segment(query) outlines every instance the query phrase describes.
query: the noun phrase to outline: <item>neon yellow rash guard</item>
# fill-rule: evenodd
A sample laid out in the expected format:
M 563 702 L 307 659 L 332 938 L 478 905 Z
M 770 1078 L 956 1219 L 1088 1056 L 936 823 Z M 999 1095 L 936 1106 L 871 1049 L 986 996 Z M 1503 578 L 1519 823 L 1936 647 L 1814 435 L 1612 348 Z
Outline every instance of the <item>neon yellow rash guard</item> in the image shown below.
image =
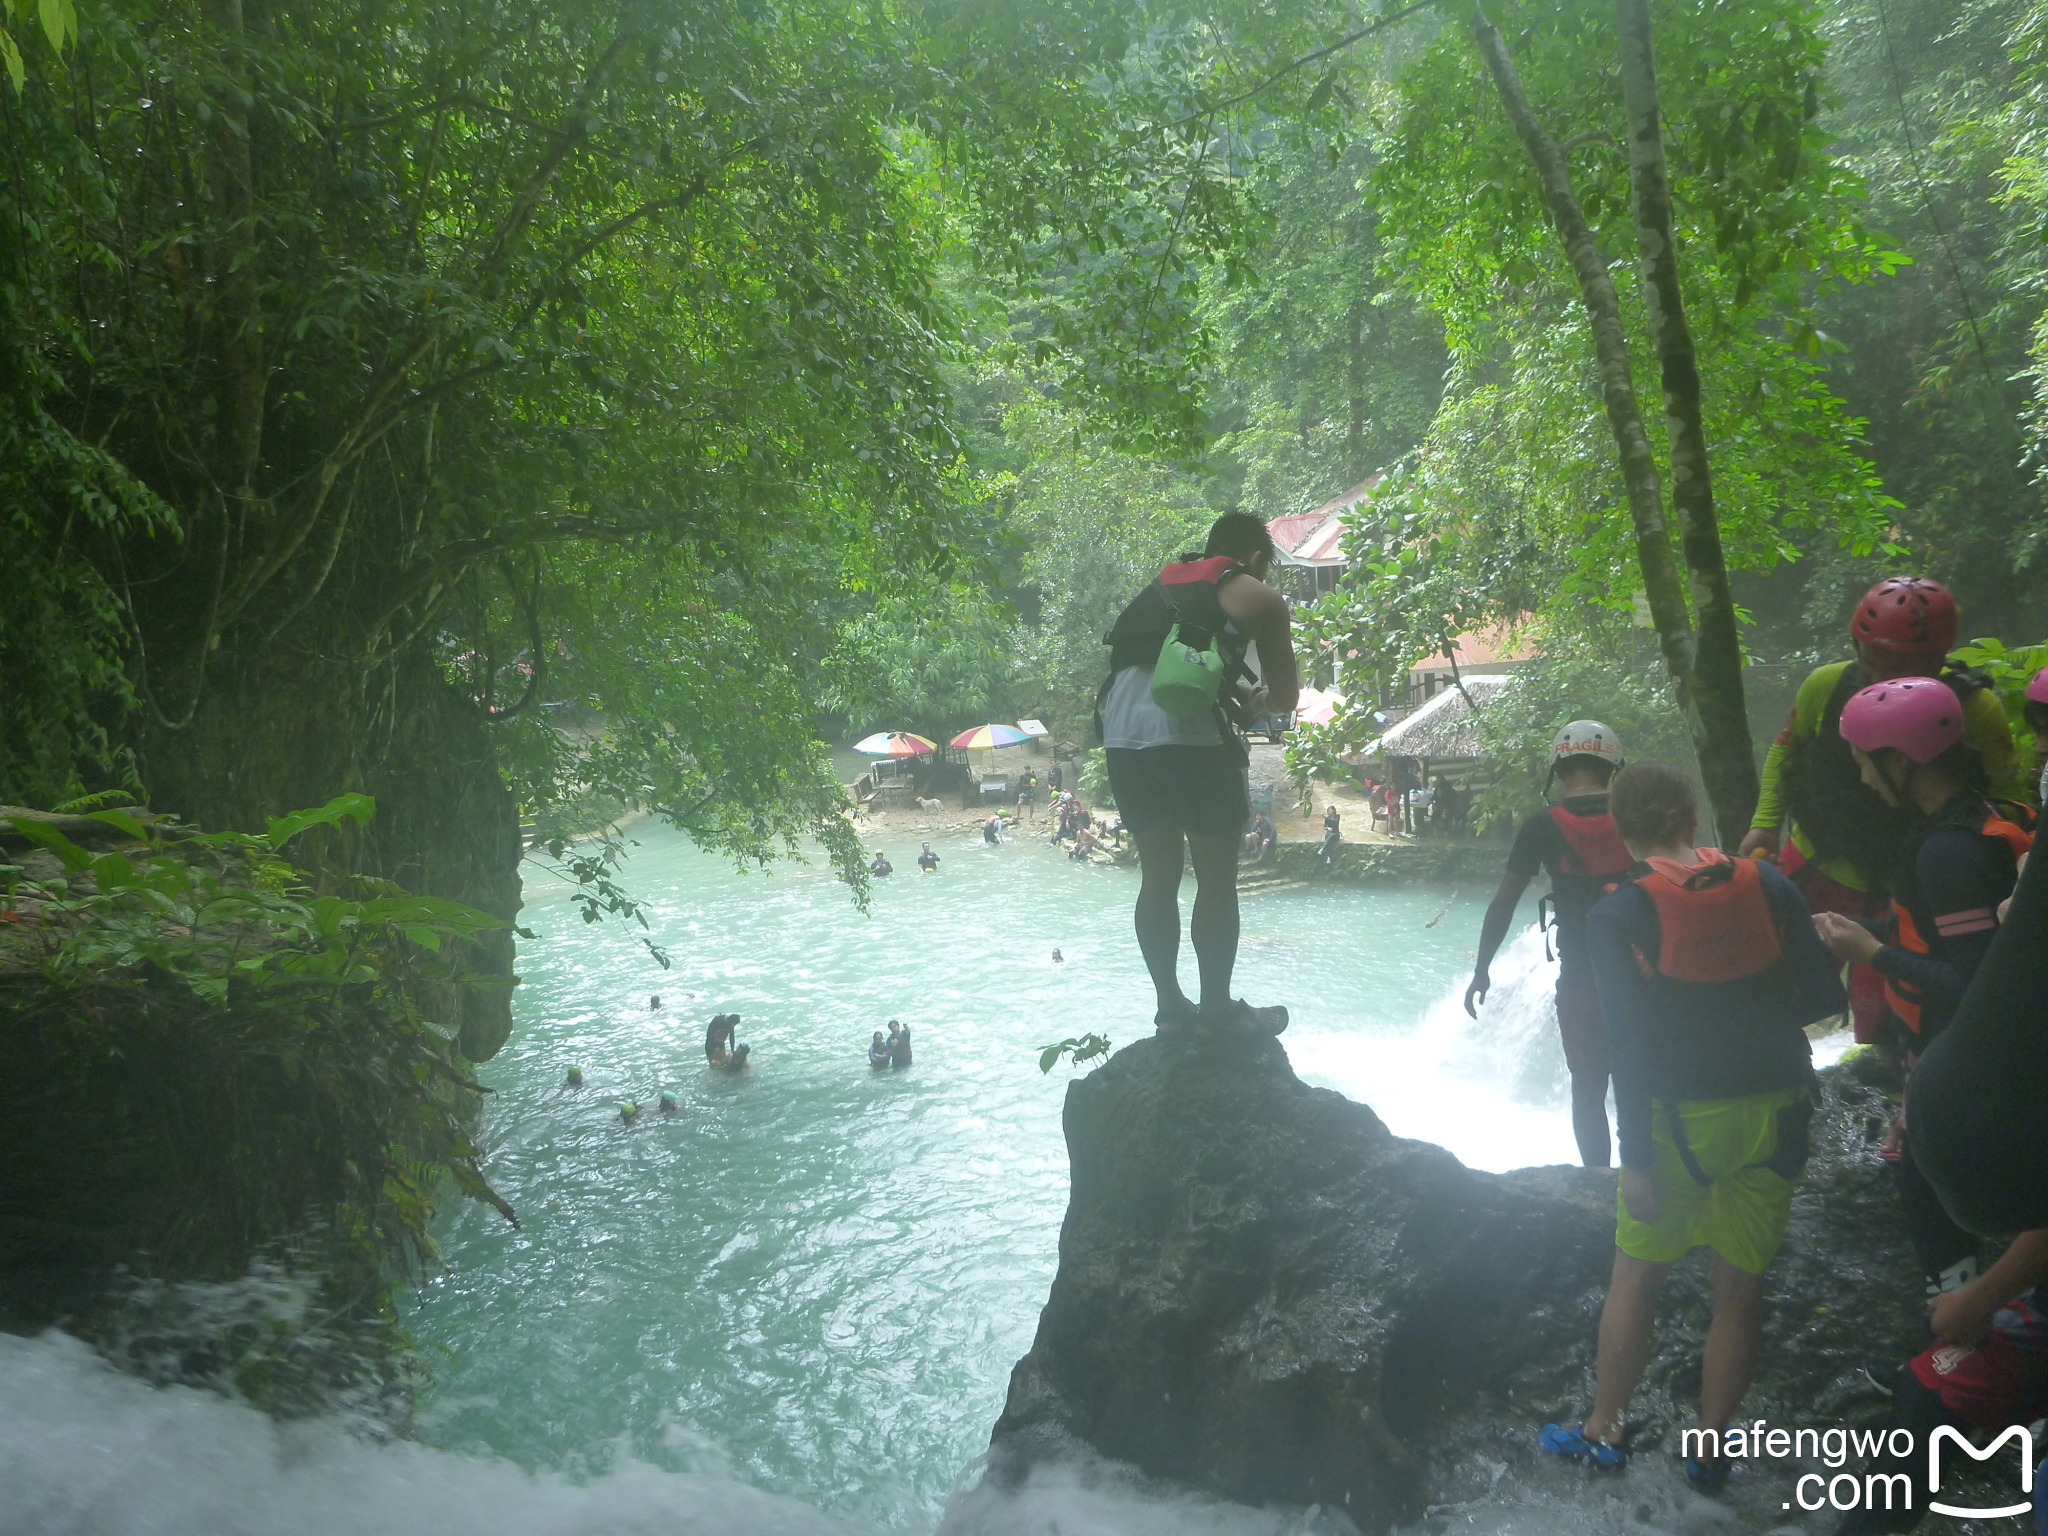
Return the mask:
M 1786 728 L 1774 739 L 1763 764 L 1761 789 L 1751 829 L 1776 831 L 1786 819 L 1779 783 L 1783 764 L 1793 742 L 1813 739 L 1820 732 L 1830 698 L 1850 662 L 1844 661 L 1817 667 L 1800 686 Z M 2021 774 L 2009 724 L 1996 694 L 1988 688 L 1973 693 L 1964 705 L 1964 738 L 1982 754 L 1994 797 L 2029 800 L 2029 787 Z M 1850 889 L 1867 891 L 1873 879 L 1848 858 L 1840 857 L 1819 861 L 1820 871 Z M 1807 859 L 1814 859 L 1814 847 L 1795 822 L 1790 837 Z

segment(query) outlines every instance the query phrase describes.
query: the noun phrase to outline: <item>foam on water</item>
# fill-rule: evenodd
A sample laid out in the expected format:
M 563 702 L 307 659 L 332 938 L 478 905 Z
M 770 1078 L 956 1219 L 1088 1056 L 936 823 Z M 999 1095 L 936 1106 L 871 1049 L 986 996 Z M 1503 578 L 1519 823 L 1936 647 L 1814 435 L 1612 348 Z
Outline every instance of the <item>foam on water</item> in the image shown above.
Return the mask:
M 885 1527 L 833 1515 L 713 1472 L 680 1472 L 621 1455 L 601 1476 L 585 1480 L 523 1469 L 501 1458 L 463 1456 L 416 1444 L 361 1437 L 346 1420 L 322 1419 L 281 1424 L 240 1403 L 191 1387 L 154 1387 L 113 1370 L 77 1341 L 54 1332 L 32 1340 L 0 1335 L 0 1533 L 15 1536 L 404 1536 L 866 1536 Z M 1310 1512 L 1256 1510 L 1184 1496 L 1151 1494 L 1110 1471 L 1046 1473 L 1011 1494 L 976 1490 L 945 1525 L 950 1536 L 1312 1536 L 1344 1529 Z
M 0 1335 L 0 1532 L 7 1536 L 568 1536 L 879 1536 L 886 1527 L 824 1512 L 716 1473 L 677 1471 L 621 1456 L 600 1476 L 583 1480 L 408 1443 L 363 1438 L 341 1419 L 279 1423 L 237 1402 L 185 1387 L 155 1387 L 116 1372 L 74 1339 L 52 1333 L 32 1340 Z M 1136 1479 L 1100 1468 L 1040 1471 L 1017 1490 L 972 1489 L 954 1499 L 939 1536 L 1344 1536 L 1350 1524 L 1327 1511 L 1250 1508 L 1147 1488 Z M 1550 1468 L 1537 1488 L 1504 1488 L 1470 1505 L 1445 1506 L 1401 1536 L 1699 1536 L 1738 1531 L 1805 1533 L 1817 1528 L 1789 1520 L 1775 1525 L 1689 1493 L 1675 1469 L 1642 1464 L 1621 1481 Z

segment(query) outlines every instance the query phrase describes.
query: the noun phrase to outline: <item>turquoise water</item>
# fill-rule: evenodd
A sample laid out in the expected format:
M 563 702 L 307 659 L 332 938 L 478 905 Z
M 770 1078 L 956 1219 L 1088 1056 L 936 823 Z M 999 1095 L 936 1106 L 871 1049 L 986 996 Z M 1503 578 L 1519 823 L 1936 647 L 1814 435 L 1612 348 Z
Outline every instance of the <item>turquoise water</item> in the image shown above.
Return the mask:
M 992 848 L 958 834 L 940 842 L 942 874 L 918 876 L 914 842 L 884 843 L 901 873 L 879 885 L 867 917 L 820 866 L 742 874 L 645 822 L 628 874 L 676 968 L 663 974 L 626 925 L 583 925 L 560 887 L 531 879 L 513 1042 L 479 1074 L 494 1090 L 483 1125 L 490 1177 L 521 1213 L 519 1231 L 475 1205 L 450 1210 L 440 1231 L 448 1271 L 419 1296 L 408 1326 L 449 1353 L 423 1409 L 429 1443 L 583 1478 L 622 1464 L 729 1476 L 864 1524 L 929 1530 L 960 1473 L 983 1450 L 1013 1363 L 1028 1348 L 1053 1272 L 1068 1181 L 1059 1114 L 1070 1067 L 1040 1075 L 1040 1046 L 1091 1029 L 1122 1043 L 1150 1030 L 1151 996 L 1128 929 L 1133 873 L 1077 866 L 1037 841 Z M 1570 1155 L 1551 1035 L 1500 998 L 1486 1035 L 1465 1030 L 1448 999 L 1468 968 L 1482 893 L 1319 889 L 1248 897 L 1238 990 L 1295 1010 L 1286 1041 L 1302 1074 L 1377 1103 L 1397 1130 L 1442 1139 L 1480 1165 L 1553 1161 Z M 742 1077 L 703 1068 L 702 1025 L 713 1011 L 737 1011 L 756 1066 Z M 896 1017 L 913 1026 L 916 1062 L 908 1071 L 873 1073 L 863 1059 L 870 1034 Z M 621 1100 L 652 1105 L 664 1087 L 679 1096 L 679 1113 L 620 1123 Z M 580 1092 L 561 1086 L 569 1065 L 584 1071 Z

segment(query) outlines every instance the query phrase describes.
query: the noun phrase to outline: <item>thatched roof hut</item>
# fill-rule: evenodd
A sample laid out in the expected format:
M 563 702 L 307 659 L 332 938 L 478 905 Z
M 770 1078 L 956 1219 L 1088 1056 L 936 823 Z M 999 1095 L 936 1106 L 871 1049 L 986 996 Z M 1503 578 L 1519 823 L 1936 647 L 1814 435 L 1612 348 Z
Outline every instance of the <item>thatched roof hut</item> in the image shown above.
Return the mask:
M 1454 686 L 1443 689 L 1365 748 L 1366 756 L 1383 758 L 1406 757 L 1440 761 L 1477 760 L 1482 754 L 1474 705 L 1482 708 L 1514 680 L 1508 675 L 1479 675 L 1464 679 L 1464 691 Z

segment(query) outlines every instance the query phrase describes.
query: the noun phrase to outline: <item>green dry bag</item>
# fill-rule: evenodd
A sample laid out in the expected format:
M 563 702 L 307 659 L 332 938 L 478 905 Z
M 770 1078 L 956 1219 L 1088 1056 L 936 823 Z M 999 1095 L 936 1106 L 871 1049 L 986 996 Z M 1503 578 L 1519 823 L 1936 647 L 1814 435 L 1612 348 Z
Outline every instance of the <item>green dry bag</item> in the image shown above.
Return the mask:
M 1175 623 L 1169 630 L 1153 670 L 1150 691 L 1152 699 L 1164 713 L 1179 718 L 1194 718 L 1216 706 L 1227 668 L 1217 635 L 1190 625 L 1188 637 L 1183 638 L 1181 624 Z

